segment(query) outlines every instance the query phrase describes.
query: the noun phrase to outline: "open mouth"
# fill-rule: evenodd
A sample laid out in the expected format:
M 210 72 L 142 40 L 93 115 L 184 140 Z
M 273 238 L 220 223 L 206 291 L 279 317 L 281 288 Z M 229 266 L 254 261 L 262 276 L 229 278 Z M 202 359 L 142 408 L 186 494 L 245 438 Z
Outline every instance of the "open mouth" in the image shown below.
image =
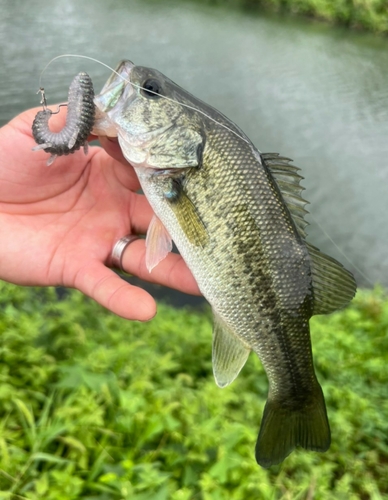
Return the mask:
M 122 97 L 125 101 L 133 92 L 133 88 L 130 82 L 130 73 L 135 64 L 128 60 L 122 60 L 106 82 L 101 91 L 95 98 L 95 103 L 98 109 L 103 113 L 108 113 L 113 110 Z
M 94 101 L 96 108 L 96 115 L 92 133 L 98 136 L 118 137 L 117 119 L 120 115 L 123 105 L 134 92 L 133 87 L 130 82 L 130 73 L 134 65 L 131 61 L 123 60 L 119 64 L 109 78 L 98 95 L 95 96 Z

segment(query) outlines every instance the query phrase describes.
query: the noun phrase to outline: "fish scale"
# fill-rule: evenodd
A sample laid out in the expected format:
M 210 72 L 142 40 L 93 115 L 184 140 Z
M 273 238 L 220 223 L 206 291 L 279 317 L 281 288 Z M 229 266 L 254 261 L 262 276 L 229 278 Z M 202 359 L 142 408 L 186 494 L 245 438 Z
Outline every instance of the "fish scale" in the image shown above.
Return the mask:
M 314 314 L 331 312 L 349 302 L 357 289 L 352 275 L 338 263 L 305 241 L 305 202 L 301 197 L 300 175 L 289 159 L 273 154 L 261 154 L 238 127 L 215 109 L 197 99 L 159 72 L 123 61 L 116 70 L 129 78 L 130 91 L 124 91 L 121 79 L 113 74 L 95 100 L 104 120 L 115 127 L 124 156 L 133 164 L 143 190 L 155 213 L 148 232 L 146 261 L 150 270 L 166 255 L 169 246 L 161 243 L 172 238 L 198 283 L 200 290 L 211 305 L 214 319 L 213 336 L 213 370 L 217 384 L 222 388 L 234 380 L 244 365 L 251 350 L 259 356 L 269 379 L 269 390 L 256 447 L 256 459 L 264 468 L 279 463 L 297 446 L 323 452 L 330 446 L 330 432 L 323 395 L 314 371 L 308 319 Z M 114 95 L 111 107 L 106 93 L 115 88 L 116 80 L 118 95 Z M 152 241 L 152 235 L 165 234 L 159 241 Z

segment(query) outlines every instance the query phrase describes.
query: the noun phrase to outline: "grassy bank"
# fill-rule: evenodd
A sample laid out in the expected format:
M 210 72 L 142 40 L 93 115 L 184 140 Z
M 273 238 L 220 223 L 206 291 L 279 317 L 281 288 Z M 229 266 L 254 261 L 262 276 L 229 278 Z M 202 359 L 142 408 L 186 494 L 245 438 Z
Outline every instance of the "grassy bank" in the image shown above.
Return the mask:
M 263 8 L 278 12 L 288 13 L 310 17 L 322 20 L 326 22 L 344 25 L 351 28 L 362 29 L 383 34 L 388 34 L 388 4 L 386 0 L 225 0 L 199 0 L 210 4 L 223 4 L 228 3 L 235 6 L 252 9 L 258 9 Z
M 54 290 L 24 289 L 0 283 L 1 382 L 0 387 L 0 499 L 23 499 L 71 500 L 75 499 L 188 500 L 363 499 L 379 500 L 388 497 L 388 302 L 382 291 L 360 292 L 350 308 L 327 317 L 315 317 L 311 323 L 317 373 L 325 393 L 332 430 L 332 446 L 326 454 L 296 451 L 276 470 L 263 470 L 255 464 L 253 452 L 267 390 L 267 381 L 259 361 L 252 355 L 242 373 L 230 387 L 222 390 L 216 387 L 211 373 L 211 321 L 208 312 L 200 314 L 160 306 L 158 315 L 151 323 L 142 324 L 120 320 L 76 292 L 71 292 L 66 300 L 59 302 Z

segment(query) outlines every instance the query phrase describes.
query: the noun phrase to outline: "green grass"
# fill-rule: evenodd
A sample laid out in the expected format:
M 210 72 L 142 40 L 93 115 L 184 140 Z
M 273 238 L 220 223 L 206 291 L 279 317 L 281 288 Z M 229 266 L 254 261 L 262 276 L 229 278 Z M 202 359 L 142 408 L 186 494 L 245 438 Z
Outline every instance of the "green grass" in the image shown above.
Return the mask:
M 252 355 L 238 379 L 228 388 L 221 390 L 214 384 L 211 368 L 211 319 L 209 313 L 181 312 L 160 304 L 158 316 L 151 322 L 144 324 L 120 320 L 77 292 L 71 292 L 65 300 L 59 301 L 54 290 L 22 288 L 0 283 L 0 455 L 0 499 L 190 500 L 364 499 L 379 500 L 388 497 L 388 301 L 383 291 L 360 292 L 348 310 L 312 320 L 312 333 L 317 373 L 325 393 L 332 430 L 332 447 L 324 454 L 296 451 L 278 468 L 263 470 L 254 461 L 254 449 L 267 389 L 266 377 L 258 360 Z

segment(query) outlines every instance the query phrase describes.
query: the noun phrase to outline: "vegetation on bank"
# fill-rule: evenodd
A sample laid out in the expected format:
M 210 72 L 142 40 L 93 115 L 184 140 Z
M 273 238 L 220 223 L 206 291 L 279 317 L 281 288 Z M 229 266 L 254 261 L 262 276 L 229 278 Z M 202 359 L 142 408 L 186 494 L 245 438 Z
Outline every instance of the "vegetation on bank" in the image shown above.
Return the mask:
M 335 23 L 358 29 L 363 29 L 377 33 L 388 34 L 388 4 L 387 0 L 225 0 L 200 0 L 210 4 L 223 4 L 228 3 L 239 7 L 254 9 L 263 8 L 278 12 L 282 12 L 311 17 L 326 21 L 326 22 Z
M 78 293 L 71 291 L 65 300 L 59 300 L 54 289 L 28 289 L 0 283 L 0 499 L 91 500 L 225 500 L 367 499 L 380 500 L 388 496 L 388 299 L 382 290 L 361 291 L 348 309 L 329 316 L 316 317 L 311 321 L 316 370 L 325 394 L 332 431 L 332 447 L 324 454 L 296 451 L 278 468 L 264 470 L 254 462 L 254 447 L 267 391 L 266 377 L 257 358 L 253 354 L 236 381 L 226 389 L 218 389 L 213 380 L 211 365 L 211 320 L 209 312 L 178 311 L 162 304 L 154 321 L 143 324 L 119 319 Z

